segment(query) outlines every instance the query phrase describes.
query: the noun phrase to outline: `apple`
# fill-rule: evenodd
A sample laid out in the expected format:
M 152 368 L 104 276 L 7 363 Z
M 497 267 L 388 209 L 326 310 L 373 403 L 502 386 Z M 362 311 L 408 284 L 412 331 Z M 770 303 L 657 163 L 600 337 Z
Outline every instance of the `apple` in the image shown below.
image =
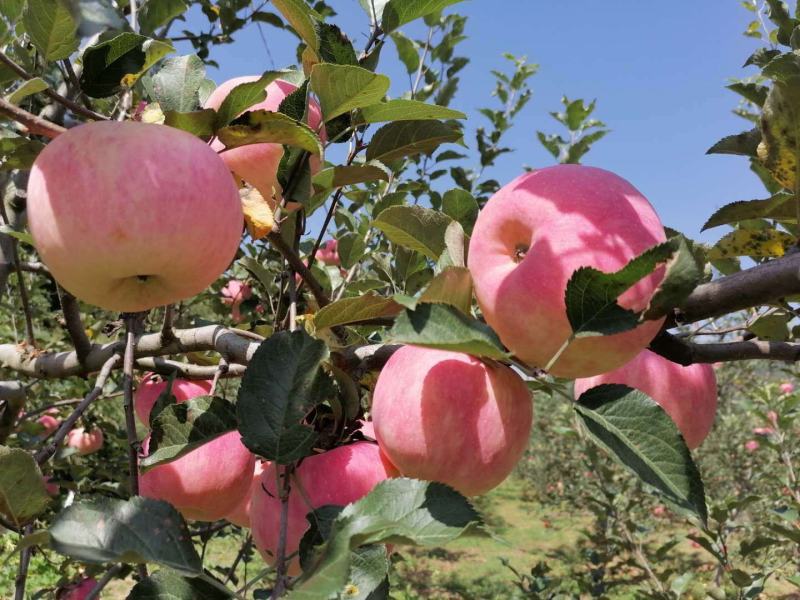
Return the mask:
M 101 429 L 96 428 L 88 432 L 83 428 L 76 428 L 71 430 L 67 433 L 66 442 L 67 446 L 76 449 L 79 455 L 87 455 L 95 452 L 102 448 L 104 441 L 104 436 Z
M 397 475 L 396 471 L 382 459 L 377 445 L 371 442 L 360 441 L 304 458 L 296 469 L 291 480 L 289 499 L 286 547 L 286 556 L 297 552 L 301 538 L 308 528 L 307 513 L 326 505 L 346 505 L 356 501 L 368 494 L 378 482 Z M 251 506 L 251 524 L 254 542 L 267 564 L 274 564 L 276 560 L 280 529 L 281 504 L 278 492 L 276 466 L 272 463 L 262 473 L 260 485 L 254 489 Z M 300 573 L 299 557 L 294 556 L 289 565 L 289 575 L 296 575 Z
M 231 279 L 221 291 L 223 305 L 224 304 L 231 306 L 231 314 L 234 321 L 237 322 L 241 320 L 241 313 L 239 308 L 243 301 L 252 297 L 252 289 L 250 285 L 235 279 Z
M 32 167 L 27 190 L 27 211 L 30 230 L 39 254 L 60 285 L 80 299 L 110 311 L 135 312 L 173 303 L 200 293 L 228 267 L 239 246 L 243 228 L 243 217 L 238 191 L 222 159 L 196 136 L 167 126 L 137 122 L 102 121 L 79 125 L 58 136 L 38 155 Z
M 662 224 L 646 198 L 629 183 L 615 174 L 598 168 L 576 165 L 558 165 L 524 174 L 497 192 L 479 214 L 470 243 L 468 265 L 473 278 L 475 293 L 486 321 L 498 334 L 502 342 L 521 360 L 531 366 L 545 368 L 573 333 L 567 318 L 564 299 L 567 282 L 578 268 L 587 265 L 606 272 L 618 271 L 631 259 L 666 239 Z M 630 360 L 650 342 L 660 329 L 663 319 L 644 322 L 633 330 L 609 336 L 580 338 L 572 342 L 550 369 L 552 375 L 568 378 L 587 377 L 615 369 Z M 660 267 L 624 293 L 619 299 L 620 306 L 637 311 L 645 309 L 665 272 Z
M 372 420 L 378 444 L 385 455 L 404 476 L 445 483 L 467 496 L 482 494 L 497 486 L 509 475 L 527 447 L 532 425 L 532 399 L 525 382 L 511 369 L 498 363 L 485 362 L 463 353 L 405 345 L 393 354 L 380 373 L 372 398 Z
M 255 463 L 254 473 L 253 473 L 251 485 L 247 492 L 241 497 L 237 505 L 230 513 L 225 516 L 225 519 L 235 524 L 245 528 L 250 528 L 250 509 L 253 495 L 260 489 L 261 483 L 261 476 L 266 467 L 270 464 L 267 460 L 266 462 L 257 459 Z
M 682 433 L 688 447 L 693 450 L 702 443 L 712 429 L 717 407 L 717 386 L 713 366 L 706 364 L 695 364 L 685 367 L 669 360 L 649 350 L 644 350 L 631 361 L 616 370 L 600 375 L 575 381 L 574 393 L 576 399 L 587 390 L 602 384 L 623 384 L 642 391 L 658 403 L 671 418 Z
M 159 397 L 167 387 L 167 381 L 154 373 L 146 373 L 136 390 L 134 398 L 134 408 L 137 416 L 144 425 L 149 426 L 149 416 L 152 409 Z M 171 390 L 172 394 L 178 403 L 184 402 L 189 399 L 210 394 L 213 384 L 212 380 L 188 380 L 176 378 L 173 383 Z
M 98 583 L 96 579 L 92 578 L 85 578 L 72 584 L 58 595 L 59 600 L 84 600 L 92 591 Z
M 232 173 L 256 188 L 264 199 L 268 201 L 273 211 L 281 199 L 282 189 L 277 180 L 277 171 L 284 152 L 283 145 L 274 143 L 263 143 L 251 144 L 228 150 L 218 139 L 214 139 L 211 147 L 218 152 Z M 266 86 L 267 97 L 263 101 L 248 108 L 246 112 L 258 110 L 277 112 L 282 101 L 290 94 L 298 89 L 296 85 L 279 79 L 272 82 Z M 261 76 L 254 75 L 233 78 L 221 84 L 212 92 L 206 101 L 205 107 L 218 110 L 227 96 L 236 86 L 258 80 Z M 307 124 L 314 130 L 318 131 L 321 139 L 325 140 L 324 128 L 321 128 L 322 120 L 321 109 L 317 101 L 312 99 L 308 104 Z M 320 170 L 320 159 L 314 155 L 309 162 L 313 174 Z
M 785 382 L 780 384 L 779 388 L 782 394 L 789 394 L 793 393 L 794 389 L 794 387 L 793 383 L 789 382 Z
M 58 495 L 60 486 L 57 484 L 52 482 L 53 478 L 51 477 L 53 476 L 45 475 L 42 478 L 47 494 L 54 497 Z
M 338 240 L 330 240 L 321 246 L 316 256 L 317 259 L 324 264 L 338 266 L 340 263 L 340 258 L 338 254 Z
M 60 426 L 61 422 L 50 414 L 45 414 L 37 419 L 37 423 L 39 423 L 44 429 L 44 433 L 46 436 L 51 434 L 57 430 Z
M 157 466 L 139 475 L 140 495 L 169 502 L 187 519 L 214 521 L 223 518 L 233 510 L 251 486 L 255 464 L 255 456 L 242 444 L 239 431 L 231 431 L 215 438 L 174 461 Z M 143 456 L 149 454 L 149 435 L 142 443 Z

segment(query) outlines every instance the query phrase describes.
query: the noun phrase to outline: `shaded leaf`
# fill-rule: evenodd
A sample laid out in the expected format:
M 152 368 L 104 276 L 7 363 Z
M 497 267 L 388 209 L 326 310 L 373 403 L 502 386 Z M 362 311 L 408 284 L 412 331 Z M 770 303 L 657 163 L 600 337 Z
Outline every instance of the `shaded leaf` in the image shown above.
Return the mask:
M 41 471 L 32 455 L 22 449 L 0 446 L 0 513 L 9 521 L 17 525 L 22 525 L 27 523 L 44 510 L 50 501 L 45 488 Z
M 211 109 L 204 109 L 195 111 L 187 112 L 167 111 L 164 115 L 164 124 L 186 131 L 198 137 L 209 139 L 214 133 L 214 126 L 216 115 L 215 111 Z
M 35 46 L 46 60 L 53 61 L 65 59 L 78 49 L 78 40 L 76 36 L 77 23 L 74 17 L 68 0 L 27 0 L 23 14 L 23 22 L 26 32 Z
M 131 590 L 126 600 L 223 600 L 233 597 L 233 593 L 226 594 L 216 587 L 198 578 L 184 577 L 177 573 L 166 569 L 162 569 L 150 575 L 145 579 L 137 583 Z
M 316 133 L 306 124 L 280 113 L 264 110 L 257 110 L 248 112 L 234 120 L 232 124 L 217 130 L 218 139 L 229 149 L 256 143 L 277 143 L 296 147 L 317 155 L 322 154 L 322 145 Z
M 364 164 L 342 165 L 327 168 L 322 170 L 312 177 L 312 182 L 317 189 L 330 189 L 378 180 L 389 181 L 391 177 L 391 173 L 386 166 L 378 161 L 372 161 Z
M 757 150 L 758 146 L 761 141 L 761 131 L 756 128 L 749 131 L 723 138 L 706 151 L 707 154 L 726 154 L 743 155 L 753 157 L 757 156 Z
M 228 124 L 250 107 L 265 100 L 267 96 L 266 87 L 280 77 L 280 73 L 275 71 L 270 71 L 263 74 L 260 78 L 255 81 L 243 83 L 236 86 L 231 90 L 225 98 L 217 111 L 216 124 L 216 128 L 221 128 Z
M 472 280 L 469 270 L 462 266 L 452 266 L 444 269 L 433 278 L 419 298 L 419 302 L 445 304 L 455 307 L 467 316 L 471 316 L 472 292 Z

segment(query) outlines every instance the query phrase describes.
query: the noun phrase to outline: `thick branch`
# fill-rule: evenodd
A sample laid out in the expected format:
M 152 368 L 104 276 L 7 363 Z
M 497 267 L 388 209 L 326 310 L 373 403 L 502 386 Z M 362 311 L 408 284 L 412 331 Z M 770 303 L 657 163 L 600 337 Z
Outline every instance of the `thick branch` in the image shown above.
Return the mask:
M 696 363 L 710 363 L 761 359 L 787 361 L 794 362 L 800 360 L 800 343 L 772 342 L 760 340 L 750 340 L 720 343 L 698 344 L 684 341 L 666 332 L 662 332 L 650 343 L 650 349 L 655 352 L 674 362 L 686 366 Z
M 74 296 L 59 286 L 57 286 L 58 295 L 60 300 L 65 320 L 66 328 L 74 347 L 79 361 L 82 365 L 85 364 L 86 358 L 91 351 L 92 345 L 86 333 L 85 328 L 81 319 L 80 310 L 77 300 Z
M 44 136 L 53 139 L 66 131 L 66 129 L 20 108 L 4 99 L 0 98 L 0 113 L 25 126 L 31 133 Z
M 320 307 L 326 306 L 330 301 L 319 283 L 309 269 L 300 258 L 284 240 L 278 232 L 271 232 L 267 237 L 270 242 L 284 257 L 293 269 L 300 275 L 311 291 Z
M 698 286 L 676 311 L 675 320 L 681 324 L 690 323 L 709 318 L 717 317 L 747 308 L 768 304 L 784 297 L 800 293 L 800 253 L 795 253 Z
M 109 118 L 93 111 L 78 104 L 59 94 L 50 88 L 43 91 L 46 96 L 71 110 L 73 113 L 95 120 L 106 120 Z M 26 80 L 34 78 L 25 71 L 22 67 L 18 65 L 2 52 L 0 52 L 0 61 L 22 78 Z

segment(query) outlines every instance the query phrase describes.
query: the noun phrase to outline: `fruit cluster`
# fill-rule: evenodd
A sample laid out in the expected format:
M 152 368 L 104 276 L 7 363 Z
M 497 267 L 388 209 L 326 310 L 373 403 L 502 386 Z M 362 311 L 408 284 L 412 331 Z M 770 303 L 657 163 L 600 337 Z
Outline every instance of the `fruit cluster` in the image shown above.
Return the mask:
M 273 209 L 282 199 L 276 173 L 284 148 L 263 142 L 226 150 L 215 139 L 210 146 L 186 132 L 156 124 L 103 122 L 78 126 L 61 135 L 40 154 L 32 170 L 28 192 L 30 228 L 40 254 L 60 284 L 84 301 L 115 311 L 140 311 L 183 300 L 204 290 L 227 269 L 242 240 L 243 214 L 238 185 L 243 180 L 255 188 Z M 666 239 L 662 224 L 646 198 L 624 179 L 600 169 L 569 164 L 529 172 L 502 188 L 481 210 L 470 241 L 468 263 L 481 313 L 519 363 L 576 381 L 575 395 L 605 383 L 625 384 L 648 393 L 673 419 L 690 448 L 696 448 L 709 433 L 716 409 L 716 383 L 710 365 L 680 367 L 645 349 L 664 323 L 663 319 L 644 322 L 633 330 L 609 336 L 578 338 L 565 347 L 572 333 L 565 309 L 565 288 L 576 269 L 588 266 L 607 272 L 617 271 L 638 255 Z M 365 496 L 379 481 L 399 475 L 446 483 L 467 496 L 482 494 L 500 484 L 511 472 L 527 447 L 533 416 L 531 393 L 523 376 L 512 367 L 458 352 L 404 345 L 393 354 L 381 372 L 372 396 L 371 421 L 362 422 L 361 435 L 341 446 L 304 458 L 290 473 L 286 554 L 295 556 L 311 510 L 327 504 L 347 504 Z M 274 562 L 278 546 L 284 470 L 254 457 L 234 430 L 140 476 L 140 494 L 169 501 L 189 519 L 226 520 L 252 529 L 255 544 L 268 562 Z M 665 274 L 662 268 L 639 281 L 617 300 L 623 308 L 644 311 Z M 168 383 L 150 374 L 139 383 L 134 406 L 140 422 L 149 427 L 149 413 Z M 212 382 L 176 379 L 170 389 L 178 403 L 212 393 Z M 267 100 L 251 108 L 275 111 L 295 87 L 277 80 L 267 86 Z M 218 109 L 234 87 L 258 78 L 241 78 L 223 84 L 208 98 L 207 107 Z M 339 264 L 335 240 L 317 255 L 325 264 Z M 246 296 L 242 287 L 226 289 L 225 297 L 235 310 Z M 307 123 L 318 131 L 321 125 L 320 107 L 310 103 Z M 289 572 L 298 573 L 299 562 L 294 558 Z M 149 437 L 143 441 L 143 456 L 148 454 Z

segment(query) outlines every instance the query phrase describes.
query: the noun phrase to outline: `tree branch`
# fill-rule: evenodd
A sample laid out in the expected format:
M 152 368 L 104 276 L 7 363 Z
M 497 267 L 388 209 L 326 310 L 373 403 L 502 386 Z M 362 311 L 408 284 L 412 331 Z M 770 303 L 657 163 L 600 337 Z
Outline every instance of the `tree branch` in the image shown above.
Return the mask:
M 323 307 L 329 304 L 330 301 L 319 283 L 309 269 L 300 258 L 284 240 L 278 232 L 272 231 L 267 237 L 271 244 L 283 255 L 294 271 L 300 274 L 314 296 L 319 306 Z
M 64 106 L 76 114 L 95 120 L 108 120 L 108 117 L 86 108 L 59 94 L 49 87 L 41 92 L 54 101 Z M 0 61 L 22 78 L 28 81 L 34 77 L 29 74 L 20 66 L 13 61 L 4 53 L 0 52 Z
M 800 344 L 785 342 L 772 342 L 760 340 L 748 340 L 720 343 L 698 344 L 685 341 L 663 330 L 651 343 L 649 349 L 672 361 L 685 366 L 697 363 L 709 363 L 761 359 L 787 361 L 794 362 L 800 360 Z
M 84 366 L 86 359 L 92 348 L 92 344 L 87 336 L 85 328 L 82 322 L 78 303 L 75 297 L 59 285 L 57 285 L 57 290 L 65 320 L 66 328 L 75 349 L 78 360 Z
M 29 132 L 37 135 L 41 135 L 52 139 L 65 132 L 65 128 L 44 119 L 20 108 L 4 99 L 0 98 L 0 113 L 25 126 Z

